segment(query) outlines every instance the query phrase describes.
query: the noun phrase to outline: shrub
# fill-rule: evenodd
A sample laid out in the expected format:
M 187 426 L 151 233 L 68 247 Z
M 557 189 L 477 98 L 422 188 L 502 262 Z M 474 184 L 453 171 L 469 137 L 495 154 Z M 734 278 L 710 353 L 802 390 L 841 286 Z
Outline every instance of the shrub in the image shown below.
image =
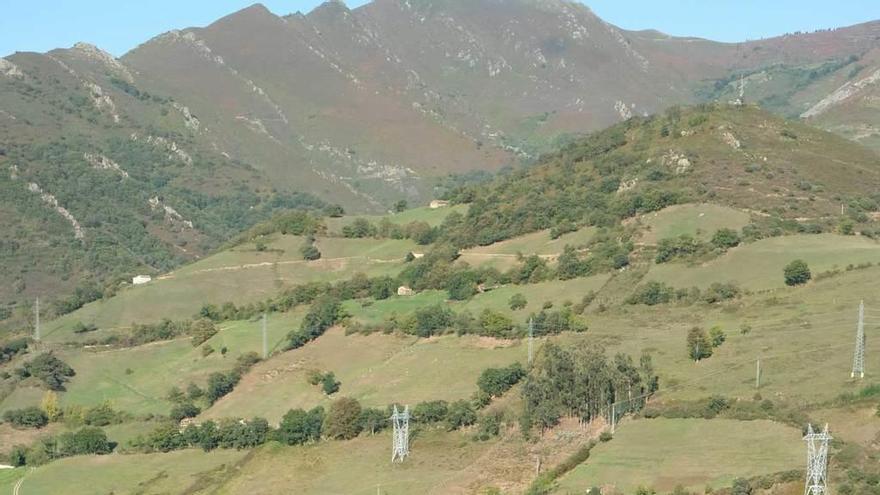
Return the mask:
M 740 295 L 740 289 L 733 283 L 722 283 L 716 282 L 711 284 L 709 288 L 703 295 L 703 300 L 710 304 L 736 298 Z
M 447 427 L 449 431 L 472 425 L 476 422 L 477 416 L 471 404 L 467 401 L 463 400 L 459 400 L 451 404 L 448 411 L 446 419 Z
M 371 435 L 376 433 L 388 427 L 388 414 L 384 411 L 373 408 L 365 408 L 367 409 L 362 409 L 359 421 L 361 426 L 361 431 L 369 431 Z
M 442 400 L 436 400 L 419 403 L 413 409 L 413 419 L 421 423 L 434 423 L 442 421 L 445 419 L 448 413 L 449 406 L 447 402 Z
M 717 230 L 711 241 L 714 246 L 721 249 L 728 249 L 737 246 L 741 241 L 738 233 L 731 229 L 724 228 Z
M 233 372 L 226 373 L 220 372 L 215 372 L 209 375 L 206 393 L 206 397 L 211 404 L 215 402 L 232 391 L 240 378 L 240 374 Z
M 210 339 L 219 332 L 218 331 L 213 321 L 207 318 L 202 318 L 197 320 L 190 326 L 191 342 L 194 348 L 198 346 Z
M 198 416 L 201 412 L 200 408 L 189 402 L 185 402 L 174 406 L 169 413 L 169 417 L 177 423 L 186 418 L 192 418 Z
M 60 391 L 64 390 L 64 384 L 71 377 L 75 375 L 74 370 L 68 365 L 56 357 L 50 352 L 38 356 L 29 362 L 25 363 L 23 367 L 16 370 L 19 375 L 23 377 L 33 376 L 41 381 L 51 390 Z
M 500 414 L 486 414 L 479 419 L 478 424 L 478 429 L 474 439 L 481 441 L 486 441 L 500 434 L 501 426 L 501 419 Z
M 89 324 L 83 324 L 82 322 L 78 322 L 74 324 L 72 329 L 74 333 L 78 334 L 92 332 L 97 330 L 97 326 L 91 323 Z
M 83 422 L 88 425 L 93 426 L 106 426 L 120 422 L 120 413 L 114 410 L 109 402 L 106 402 L 90 408 L 83 414 Z
M 343 397 L 333 402 L 330 407 L 324 420 L 323 431 L 330 439 L 340 439 L 345 440 L 354 438 L 360 433 L 361 429 L 360 417 L 361 413 L 361 407 L 357 400 L 351 398 Z
M 804 284 L 809 281 L 812 277 L 810 270 L 806 262 L 802 260 L 794 260 L 784 268 L 784 273 L 785 283 L 789 286 L 795 286 Z
M 689 257 L 698 254 L 702 249 L 702 244 L 691 236 L 687 235 L 683 235 L 676 238 L 668 239 L 663 239 L 659 242 L 655 259 L 655 263 L 664 263 L 676 259 Z
M 102 429 L 95 427 L 84 427 L 77 431 L 64 433 L 59 436 L 60 452 L 62 456 L 67 456 L 93 454 L 108 454 L 113 451 L 114 445 L 108 439 L 105 433 Z
M 721 327 L 717 326 L 713 326 L 709 332 L 709 336 L 711 343 L 713 347 L 718 347 L 726 341 L 726 336 Z
M 509 306 L 511 310 L 519 310 L 525 308 L 527 304 L 527 301 L 524 295 L 520 293 L 515 293 L 517 294 L 512 295 L 509 301 Z
M 479 324 L 481 335 L 499 338 L 510 338 L 514 329 L 513 321 L 507 316 L 499 312 L 486 308 L 480 315 L 479 320 Z
M 325 394 L 329 396 L 337 392 L 340 388 L 341 382 L 337 381 L 333 372 L 327 372 L 321 379 L 321 383 L 322 389 Z
M 14 426 L 26 428 L 41 428 L 47 425 L 49 421 L 47 414 L 42 410 L 37 407 L 32 406 L 20 409 L 6 411 L 3 415 L 3 419 Z
M 633 305 L 637 304 L 652 305 L 663 304 L 672 301 L 674 294 L 674 289 L 660 282 L 655 281 L 651 281 L 646 284 L 636 289 L 636 291 L 626 299 L 627 303 Z
M 320 439 L 324 420 L 324 409 L 319 406 L 307 412 L 301 409 L 289 410 L 283 417 L 275 434 L 277 440 L 288 445 L 297 445 Z
M 413 314 L 412 319 L 407 325 L 410 331 L 421 337 L 428 337 L 448 328 L 453 324 L 454 314 L 452 310 L 441 304 L 419 308 Z
M 300 251 L 302 256 L 304 260 L 308 261 L 312 261 L 317 260 L 321 258 L 321 253 L 316 246 L 312 243 L 306 243 L 301 247 Z
M 477 381 L 478 389 L 492 397 L 499 397 L 522 379 L 527 374 L 519 363 L 513 363 L 512 365 L 502 368 L 489 368 L 483 371 Z

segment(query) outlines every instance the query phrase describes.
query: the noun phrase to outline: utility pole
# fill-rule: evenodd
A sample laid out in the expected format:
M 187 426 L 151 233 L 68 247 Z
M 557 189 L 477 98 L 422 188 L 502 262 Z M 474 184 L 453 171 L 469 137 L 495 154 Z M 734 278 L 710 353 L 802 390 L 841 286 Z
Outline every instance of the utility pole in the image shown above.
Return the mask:
M 528 351 L 528 364 L 532 364 L 533 358 L 534 325 L 533 318 L 530 318 L 529 323 L 529 328 Z
M 41 337 L 40 320 L 40 310 L 39 297 L 37 297 L 35 303 L 35 326 L 34 337 L 35 341 L 40 341 Z
M 761 366 L 760 357 L 759 357 L 756 362 L 756 379 L 755 388 L 758 389 L 760 388 Z
M 616 419 L 616 403 L 612 403 L 611 420 L 611 433 L 613 434 L 615 433 Z
M 862 300 L 859 307 L 859 316 L 855 348 L 851 378 L 856 378 L 857 374 L 859 379 L 864 378 L 864 361 L 865 345 L 864 322 L 864 303 Z
M 262 354 L 264 360 L 268 357 L 268 352 L 267 329 L 267 313 L 264 312 L 262 316 Z
M 829 441 L 833 439 L 829 434 L 828 425 L 826 424 L 823 431 L 819 433 L 814 432 L 812 425 L 808 425 L 807 435 L 804 436 L 804 440 L 807 444 L 807 455 L 808 459 L 807 468 L 807 474 L 804 495 L 825 495 L 827 492 L 827 457 Z

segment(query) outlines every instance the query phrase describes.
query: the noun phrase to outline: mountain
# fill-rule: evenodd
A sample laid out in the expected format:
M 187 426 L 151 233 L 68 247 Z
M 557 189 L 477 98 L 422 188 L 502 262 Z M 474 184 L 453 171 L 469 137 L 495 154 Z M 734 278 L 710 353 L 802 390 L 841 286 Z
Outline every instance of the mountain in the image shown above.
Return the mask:
M 86 43 L 44 54 L 18 53 L 0 60 L 0 197 L 3 278 L 12 282 L 0 288 L 0 301 L 19 304 L 41 293 L 65 294 L 89 280 L 96 288 L 139 272 L 158 273 L 204 255 L 224 240 L 283 208 L 321 208 L 335 202 L 352 211 L 384 212 L 402 198 L 415 205 L 438 195 L 437 182 L 451 173 L 465 175 L 530 162 L 581 135 L 634 116 L 654 113 L 675 104 L 734 99 L 743 79 L 747 98 L 788 117 L 804 116 L 813 123 L 870 145 L 876 144 L 872 106 L 880 24 L 876 22 L 834 30 L 734 44 L 668 36 L 655 31 L 627 31 L 606 23 L 581 3 L 562 0 L 377 0 L 353 10 L 333 0 L 306 14 L 276 15 L 258 3 L 203 27 L 171 31 L 155 37 L 118 59 Z

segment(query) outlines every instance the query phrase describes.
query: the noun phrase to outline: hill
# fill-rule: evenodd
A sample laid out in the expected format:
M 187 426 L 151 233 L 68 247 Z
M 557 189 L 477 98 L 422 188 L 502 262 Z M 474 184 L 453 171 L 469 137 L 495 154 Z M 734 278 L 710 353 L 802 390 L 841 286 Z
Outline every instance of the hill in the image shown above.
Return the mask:
M 85 43 L 43 54 L 19 53 L 0 60 L 0 182 L 3 237 L 16 239 L 0 245 L 5 277 L 13 281 L 0 290 L 4 317 L 42 293 L 44 298 L 69 297 L 74 307 L 135 274 L 163 272 L 213 251 L 219 244 L 283 208 L 322 208 L 327 201 L 359 212 L 384 213 L 402 198 L 416 205 L 448 190 L 442 179 L 451 173 L 473 178 L 472 171 L 492 171 L 531 161 L 580 135 L 637 115 L 656 113 L 673 104 L 735 98 L 740 77 L 746 80 L 748 99 L 787 116 L 803 116 L 828 129 L 872 146 L 876 143 L 870 100 L 880 24 L 875 23 L 736 44 L 667 36 L 655 31 L 625 31 L 603 21 L 581 3 L 558 0 L 492 2 L 376 0 L 354 10 L 334 0 L 306 14 L 275 15 L 259 3 L 203 27 L 170 31 L 147 41 L 119 59 Z M 46 240 L 25 234 L 39 230 L 49 233 Z M 19 321 L 30 311 L 20 308 Z

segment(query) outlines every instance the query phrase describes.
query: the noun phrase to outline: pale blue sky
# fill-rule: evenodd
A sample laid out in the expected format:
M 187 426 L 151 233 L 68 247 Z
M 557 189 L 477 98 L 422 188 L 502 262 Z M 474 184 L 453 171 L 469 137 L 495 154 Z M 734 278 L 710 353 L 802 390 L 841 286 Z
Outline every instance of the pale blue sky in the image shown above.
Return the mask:
M 253 0 L 9 0 L 0 0 L 0 57 L 16 51 L 46 51 L 56 47 L 68 47 L 78 40 L 93 43 L 117 55 L 121 55 L 138 44 L 160 33 L 171 29 L 206 25 L 218 18 L 252 4 Z M 806 31 L 843 26 L 880 18 L 880 0 L 584 0 L 593 10 L 607 21 L 627 29 L 657 29 L 673 35 L 694 36 L 731 42 L 768 37 L 794 31 Z M 264 5 L 277 14 L 306 11 L 319 4 L 321 0 L 264 0 Z M 363 4 L 367 0 L 348 0 L 348 6 L 353 7 Z

